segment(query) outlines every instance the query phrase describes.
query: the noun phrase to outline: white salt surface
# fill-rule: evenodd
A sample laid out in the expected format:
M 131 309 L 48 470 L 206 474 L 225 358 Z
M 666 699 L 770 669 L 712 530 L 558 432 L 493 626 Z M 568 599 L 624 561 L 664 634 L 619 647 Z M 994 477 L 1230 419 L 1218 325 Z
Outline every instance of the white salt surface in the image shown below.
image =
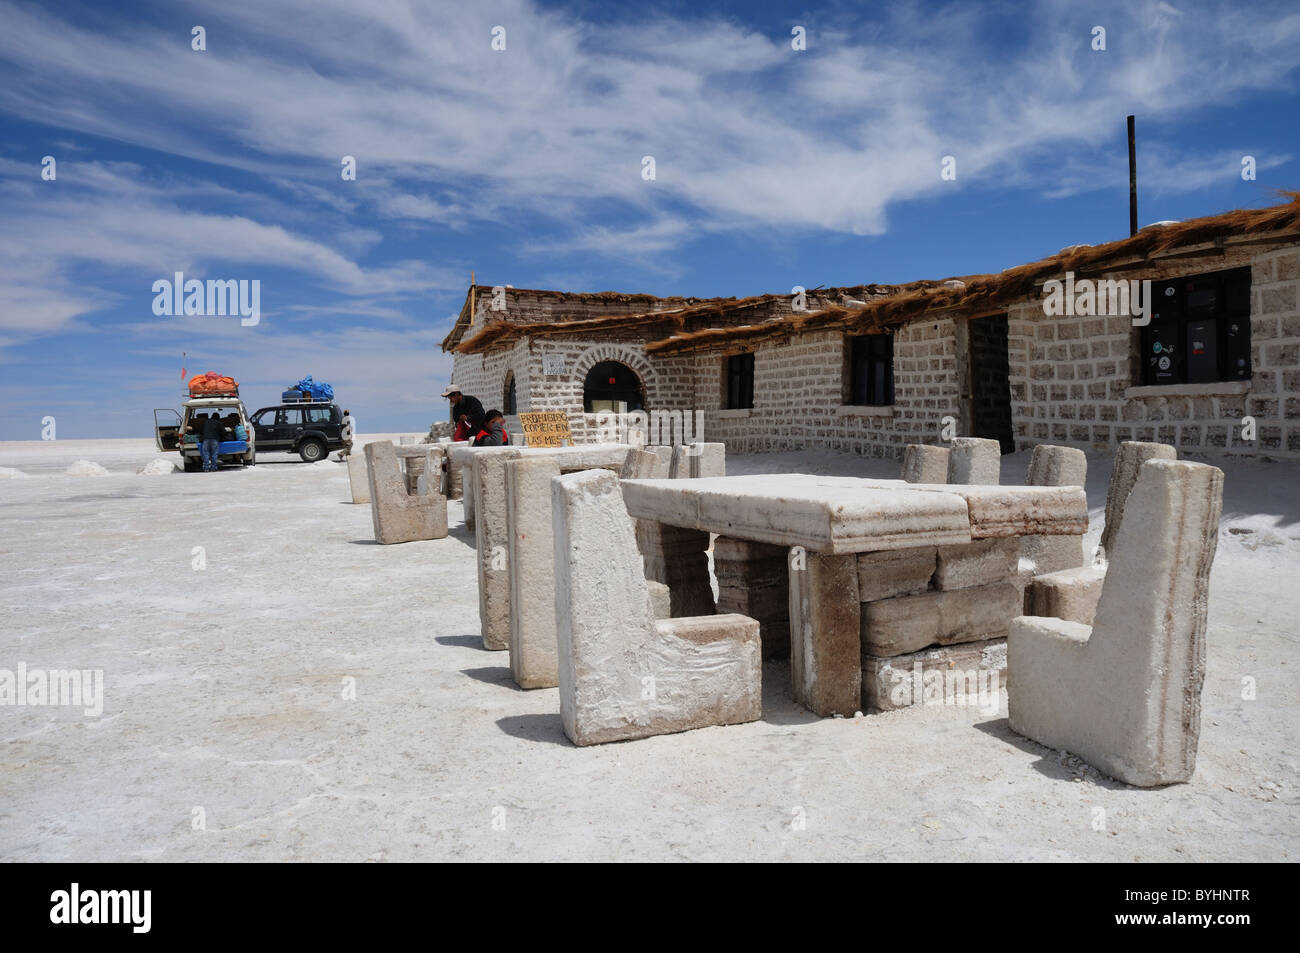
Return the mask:
M 68 466 L 65 471 L 68 475 L 77 476 L 107 476 L 109 473 L 108 469 L 97 463 L 92 461 L 82 459 L 76 461 Z
M 8 481 L 0 497 L 0 667 L 103 669 L 106 695 L 102 717 L 86 718 L 79 708 L 0 707 L 0 859 L 23 861 L 522 860 L 560 859 L 731 860 L 1287 860 L 1300 846 L 1296 753 L 1300 745 L 1300 682 L 1295 619 L 1300 615 L 1300 466 L 1229 460 L 1219 547 L 1212 578 L 1199 765 L 1192 783 L 1153 790 L 1131 789 L 1008 731 L 1005 717 L 966 709 L 918 708 L 854 719 L 817 719 L 790 701 L 788 664 L 766 663 L 762 722 L 576 750 L 561 733 L 556 690 L 515 690 L 505 654 L 480 649 L 473 544 L 454 502 L 448 539 L 381 547 L 373 544 L 370 507 L 349 505 L 346 466 L 269 457 L 252 469 L 86 482 L 61 475 L 76 459 L 96 459 L 115 473 L 132 473 L 158 455 L 150 441 L 64 441 L 0 445 L 0 466 L 22 468 L 39 478 Z M 896 477 L 897 463 L 832 454 L 733 455 L 728 473 L 789 472 Z M 1089 455 L 1090 544 L 1099 537 L 1110 460 Z M 1004 482 L 1023 481 L 1028 452 L 1003 459 Z M 204 808 L 207 830 L 192 828 L 193 808 Z M 1106 809 L 1106 830 L 1092 829 L 1097 807 Z M 1245 678 L 1255 681 L 1255 699 L 1242 699 Z
M 146 464 L 137 471 L 138 474 L 145 475 L 158 475 L 169 474 L 177 472 L 177 467 L 175 462 L 171 459 L 159 457 Z
M 15 468 L 9 467 L 0 467 L 0 479 L 20 479 L 29 477 L 29 474 Z

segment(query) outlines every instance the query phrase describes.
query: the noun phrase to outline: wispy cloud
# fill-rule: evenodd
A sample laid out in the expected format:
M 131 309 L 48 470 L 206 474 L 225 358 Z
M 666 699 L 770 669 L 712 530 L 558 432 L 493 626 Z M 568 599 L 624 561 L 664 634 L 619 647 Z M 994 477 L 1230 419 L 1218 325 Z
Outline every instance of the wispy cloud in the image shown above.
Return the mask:
M 282 4 L 230 2 L 208 25 L 208 52 L 193 52 L 187 34 L 142 24 L 116 34 L 5 2 L 0 56 L 11 63 L 0 106 L 19 115 L 244 169 L 300 167 L 305 157 L 335 170 L 342 154 L 357 156 L 360 178 L 383 179 L 383 191 L 357 192 L 382 216 L 452 222 L 497 217 L 503 207 L 561 217 L 594 200 L 619 200 L 652 216 L 665 192 L 705 221 L 880 234 L 892 203 L 942 193 L 938 162 L 945 153 L 957 157 L 960 183 L 996 188 L 1002 175 L 1029 170 L 1046 193 L 1058 188 L 1057 169 L 1046 157 L 1068 151 L 1092 155 L 1126 111 L 1168 118 L 1287 82 L 1297 63 L 1300 17 L 1288 4 L 1258 4 L 1247 18 L 1229 4 L 1196 4 L 1192 13 L 1161 2 L 1099 4 L 1080 17 L 1074 4 L 1052 0 L 1020 10 L 950 6 L 881 14 L 863 43 L 850 20 L 822 17 L 810 32 L 808 52 L 794 52 L 783 23 L 763 32 L 711 16 L 585 22 L 571 13 L 513 0 L 494 7 L 490 17 L 466 5 L 400 0 L 317 0 Z M 638 175 L 643 153 L 657 157 L 659 179 L 651 186 Z M 1090 49 L 1091 22 L 1107 25 L 1108 50 Z M 489 30 L 495 23 L 507 27 L 507 50 L 494 53 Z M 102 92 L 94 103 L 83 98 L 90 83 Z M 989 36 L 1016 28 L 1018 38 Z
M 446 311 L 474 268 L 504 271 L 522 261 L 534 274 L 603 289 L 609 272 L 671 278 L 695 266 L 701 247 L 742 237 L 782 254 L 784 242 L 887 235 L 903 203 L 1028 190 L 1051 203 L 1123 181 L 1122 117 L 1135 112 L 1142 123 L 1140 180 L 1149 195 L 1172 194 L 1239 181 L 1240 156 L 1254 148 L 1260 173 L 1282 168 L 1296 149 L 1271 148 L 1266 129 L 1201 140 L 1180 135 L 1181 124 L 1229 113 L 1242 101 L 1293 90 L 1300 58 L 1300 13 L 1289 0 L 1264 0 L 1245 13 L 1229 2 L 1071 2 L 893 5 L 881 10 L 839 4 L 799 14 L 809 49 L 791 49 L 789 17 L 573 7 L 507 0 L 491 6 L 424 0 L 305 0 L 145 3 L 137 10 L 0 0 L 0 114 L 43 132 L 27 143 L 0 142 L 0 346 L 8 354 L 40 335 L 115 337 L 140 362 L 162 359 L 150 349 L 189 342 L 273 382 L 290 360 L 379 396 L 395 386 L 409 405 L 425 399 L 422 380 L 447 369 L 437 350 Z M 178 270 L 194 277 L 290 276 L 293 293 L 267 304 L 268 323 L 251 336 L 233 326 L 182 320 L 153 324 L 147 311 L 151 281 Z M 57 182 L 41 182 L 38 161 L 48 151 L 60 161 Z M 189 28 L 207 28 L 207 51 L 191 50 Z M 342 156 L 356 158 L 357 180 L 340 179 Z M 956 182 L 939 177 L 943 156 L 956 159 Z M 1095 24 L 1107 29 L 1107 50 L 1090 48 Z M 508 48 L 494 52 L 491 29 L 505 26 Z M 654 156 L 656 177 L 643 179 L 642 157 Z M 315 320 L 320 333 L 292 334 Z

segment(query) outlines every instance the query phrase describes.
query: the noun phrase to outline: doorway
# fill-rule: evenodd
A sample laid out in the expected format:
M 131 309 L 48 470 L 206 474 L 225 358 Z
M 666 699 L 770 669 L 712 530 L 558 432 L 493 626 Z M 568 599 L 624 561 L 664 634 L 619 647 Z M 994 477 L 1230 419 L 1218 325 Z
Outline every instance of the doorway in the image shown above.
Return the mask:
M 971 436 L 998 440 L 1003 454 L 1013 453 L 1015 449 L 1009 382 L 1008 319 L 1006 314 L 974 318 L 969 321 L 969 378 L 971 382 Z
M 584 381 L 584 412 L 589 413 L 607 412 L 624 413 L 644 410 L 644 392 L 639 378 L 630 368 L 618 362 L 608 361 L 597 363 L 588 373 Z

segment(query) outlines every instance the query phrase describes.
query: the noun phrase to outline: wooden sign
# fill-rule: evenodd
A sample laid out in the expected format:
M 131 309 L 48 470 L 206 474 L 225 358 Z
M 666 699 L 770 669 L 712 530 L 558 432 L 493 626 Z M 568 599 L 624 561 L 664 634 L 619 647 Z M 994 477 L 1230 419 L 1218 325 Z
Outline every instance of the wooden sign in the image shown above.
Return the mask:
M 529 447 L 559 447 L 573 444 L 567 413 L 562 411 L 536 412 L 522 413 L 518 415 L 525 434 L 525 445 Z

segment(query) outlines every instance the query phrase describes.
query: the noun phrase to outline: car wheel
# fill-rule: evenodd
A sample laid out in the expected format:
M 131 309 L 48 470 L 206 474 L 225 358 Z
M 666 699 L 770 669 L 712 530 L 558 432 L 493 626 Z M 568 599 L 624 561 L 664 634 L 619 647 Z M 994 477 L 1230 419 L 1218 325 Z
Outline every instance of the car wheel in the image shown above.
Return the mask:
M 325 446 L 318 440 L 312 439 L 304 442 L 299 449 L 299 453 L 302 460 L 309 463 L 313 463 L 323 459 L 327 452 Z
M 189 457 L 184 457 L 184 472 L 197 472 L 200 468 L 200 461 L 195 458 Z

